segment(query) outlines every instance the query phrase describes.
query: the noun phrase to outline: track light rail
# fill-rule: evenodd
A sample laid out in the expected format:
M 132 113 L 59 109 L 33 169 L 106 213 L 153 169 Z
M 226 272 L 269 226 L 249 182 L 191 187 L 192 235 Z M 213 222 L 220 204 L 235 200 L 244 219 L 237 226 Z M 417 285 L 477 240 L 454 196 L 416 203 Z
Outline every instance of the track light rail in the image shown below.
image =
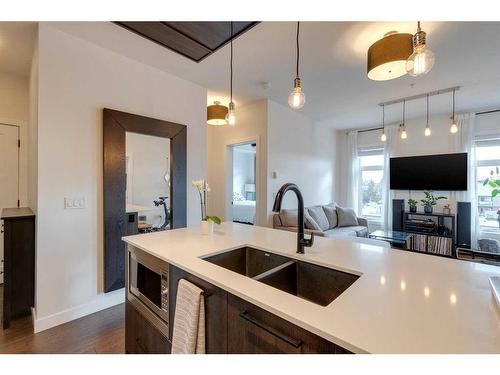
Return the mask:
M 454 86 L 456 87 L 451 87 L 443 89 L 441 89 L 412 96 L 397 99 L 385 102 L 379 103 L 379 106 L 386 106 L 401 103 L 406 101 L 406 102 L 423 98 L 439 95 L 455 91 L 457 91 L 462 87 L 458 86 Z

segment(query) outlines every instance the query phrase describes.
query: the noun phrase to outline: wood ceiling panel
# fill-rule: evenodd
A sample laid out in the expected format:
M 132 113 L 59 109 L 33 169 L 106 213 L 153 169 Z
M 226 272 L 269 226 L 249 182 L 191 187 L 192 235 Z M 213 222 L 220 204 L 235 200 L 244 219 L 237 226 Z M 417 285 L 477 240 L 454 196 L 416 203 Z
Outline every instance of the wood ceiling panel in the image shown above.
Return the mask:
M 164 22 L 168 25 L 185 35 L 197 41 L 211 50 L 215 51 L 223 45 L 230 41 L 231 35 L 231 22 Z M 233 22 L 233 35 L 236 37 L 243 32 L 254 25 L 254 22 Z
M 231 22 L 159 22 L 117 22 L 115 23 L 129 30 L 195 61 L 199 62 L 223 46 L 231 40 Z M 259 22 L 233 22 L 233 39 L 247 31 Z
M 196 61 L 198 61 L 202 59 L 212 52 L 212 51 L 193 40 L 183 35 L 161 22 L 119 22 L 120 25 L 138 34 L 159 44 Z

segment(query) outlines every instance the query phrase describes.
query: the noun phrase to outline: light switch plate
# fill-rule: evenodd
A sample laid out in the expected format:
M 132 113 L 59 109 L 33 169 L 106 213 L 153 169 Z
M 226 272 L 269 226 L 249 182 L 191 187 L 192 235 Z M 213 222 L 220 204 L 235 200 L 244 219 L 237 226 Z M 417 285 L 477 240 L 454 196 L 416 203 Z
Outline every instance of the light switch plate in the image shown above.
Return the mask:
M 64 200 L 64 208 L 67 209 L 82 209 L 86 208 L 86 199 L 83 197 L 79 197 L 71 198 L 65 197 Z

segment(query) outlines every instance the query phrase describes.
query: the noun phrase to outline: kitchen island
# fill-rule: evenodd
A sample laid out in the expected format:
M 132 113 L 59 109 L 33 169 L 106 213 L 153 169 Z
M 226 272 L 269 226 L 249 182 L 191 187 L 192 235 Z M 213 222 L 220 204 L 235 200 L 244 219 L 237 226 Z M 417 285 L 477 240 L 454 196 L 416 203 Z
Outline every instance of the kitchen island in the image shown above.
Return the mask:
M 129 249 L 137 249 L 229 294 L 342 348 L 353 353 L 500 353 L 500 312 L 493 299 L 488 280 L 489 276 L 500 275 L 499 267 L 408 252 L 336 238 L 316 238 L 313 246 L 306 249 L 305 254 L 296 254 L 296 233 L 226 222 L 211 235 L 202 235 L 200 228 L 196 227 L 125 237 Z M 316 265 L 344 272 L 358 278 L 327 306 L 312 302 L 207 261 L 202 258 L 246 246 Z

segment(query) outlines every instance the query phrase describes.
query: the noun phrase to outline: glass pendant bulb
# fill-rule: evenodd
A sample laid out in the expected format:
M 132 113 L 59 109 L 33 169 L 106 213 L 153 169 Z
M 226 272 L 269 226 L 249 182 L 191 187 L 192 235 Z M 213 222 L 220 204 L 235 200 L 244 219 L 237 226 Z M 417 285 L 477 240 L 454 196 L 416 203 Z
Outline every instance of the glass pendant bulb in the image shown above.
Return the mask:
M 303 107 L 305 103 L 305 95 L 302 91 L 300 78 L 296 77 L 294 81 L 294 87 L 288 98 L 288 102 L 289 106 L 293 109 L 299 109 Z
M 420 22 L 418 22 L 418 26 L 417 31 L 413 38 L 413 52 L 407 60 L 406 65 L 406 70 L 409 75 L 416 77 L 428 73 L 432 68 L 434 64 L 435 60 L 434 54 L 431 50 L 427 48 L 426 43 L 426 33 L 420 29 Z
M 235 107 L 233 102 L 230 102 L 228 108 L 228 112 L 225 118 L 228 125 L 234 126 L 236 123 Z
M 458 131 L 458 127 L 457 122 L 455 118 L 455 89 L 453 89 L 452 100 L 452 115 L 451 117 L 452 123 L 450 127 L 450 133 L 452 134 L 456 134 Z
M 458 126 L 456 122 L 454 121 L 453 121 L 451 126 L 450 127 L 450 133 L 454 134 L 458 132 Z
M 406 65 L 407 73 L 412 76 L 416 77 L 428 73 L 432 68 L 435 62 L 435 58 L 433 52 L 428 49 L 425 46 L 419 50 L 415 50 L 413 54 L 408 58 Z
M 386 134 L 385 133 L 385 104 L 382 104 L 382 134 L 380 138 L 382 142 L 386 142 L 387 138 Z
M 402 118 L 402 122 L 399 129 L 401 133 L 400 136 L 400 138 L 404 140 L 407 139 L 407 133 L 405 129 L 406 118 L 405 113 L 406 115 L 406 100 L 403 100 L 403 105 Z
M 429 124 L 429 94 L 427 94 L 426 97 L 426 125 L 424 133 L 425 136 L 428 137 L 431 135 L 431 130 Z

